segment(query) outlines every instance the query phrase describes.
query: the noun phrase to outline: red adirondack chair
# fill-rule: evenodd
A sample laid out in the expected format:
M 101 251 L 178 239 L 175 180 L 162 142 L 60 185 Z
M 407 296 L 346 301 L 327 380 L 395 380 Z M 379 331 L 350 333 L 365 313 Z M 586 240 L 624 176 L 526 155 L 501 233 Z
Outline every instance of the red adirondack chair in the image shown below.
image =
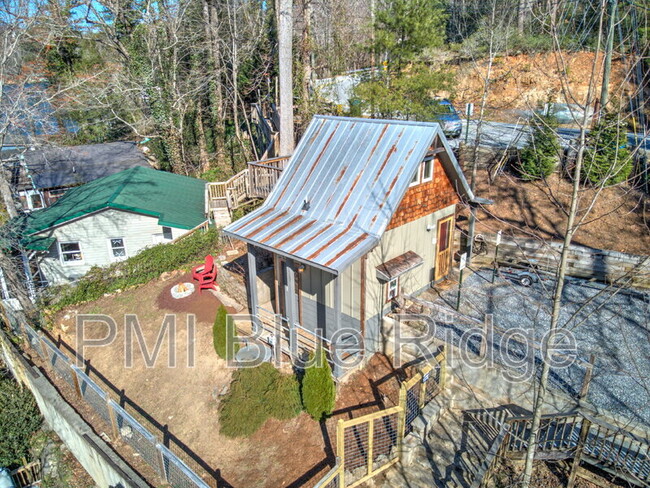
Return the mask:
M 204 289 L 217 289 L 215 282 L 217 277 L 217 268 L 211 255 L 206 255 L 204 264 L 194 267 L 192 271 L 193 279 L 198 281 L 199 293 Z

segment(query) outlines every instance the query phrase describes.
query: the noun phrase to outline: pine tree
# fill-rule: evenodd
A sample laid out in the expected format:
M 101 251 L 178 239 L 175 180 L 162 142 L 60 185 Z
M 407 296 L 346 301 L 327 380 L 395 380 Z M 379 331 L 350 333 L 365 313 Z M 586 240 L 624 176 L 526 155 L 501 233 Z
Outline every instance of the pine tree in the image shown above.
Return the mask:
M 316 351 L 310 355 L 310 363 L 305 372 L 302 382 L 302 401 L 305 409 L 313 419 L 320 422 L 330 415 L 334 409 L 336 389 L 332 376 L 332 371 L 321 346 L 319 346 Z
M 626 181 L 633 170 L 632 156 L 627 148 L 627 137 L 624 124 L 615 113 L 609 113 L 602 117 L 597 125 L 588 136 L 588 147 L 582 171 L 582 176 L 584 180 L 595 185 L 608 186 Z
M 518 169 L 522 179 L 527 180 L 543 179 L 549 176 L 555 169 L 559 161 L 559 156 L 561 152 L 561 148 L 555 130 L 558 126 L 556 116 L 550 115 L 546 115 L 536 119 L 532 128 L 530 138 L 520 154 L 520 160 Z

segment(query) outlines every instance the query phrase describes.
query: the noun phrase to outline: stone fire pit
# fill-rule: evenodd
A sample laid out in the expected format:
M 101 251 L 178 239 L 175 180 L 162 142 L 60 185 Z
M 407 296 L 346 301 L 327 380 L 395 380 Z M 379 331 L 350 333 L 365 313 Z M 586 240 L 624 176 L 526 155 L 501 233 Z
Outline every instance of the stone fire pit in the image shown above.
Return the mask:
M 171 289 L 171 296 L 175 299 L 179 299 L 184 298 L 190 296 L 194 292 L 195 288 L 194 284 L 187 282 L 181 283 L 174 285 Z

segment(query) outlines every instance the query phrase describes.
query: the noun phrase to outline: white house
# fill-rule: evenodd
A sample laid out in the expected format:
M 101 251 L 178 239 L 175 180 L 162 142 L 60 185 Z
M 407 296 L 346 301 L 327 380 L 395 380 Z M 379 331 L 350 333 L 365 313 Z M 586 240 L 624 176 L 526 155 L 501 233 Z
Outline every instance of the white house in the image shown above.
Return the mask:
M 136 254 L 145 247 L 177 238 L 205 222 L 205 181 L 143 167 L 135 167 L 70 190 L 50 207 L 32 212 L 24 217 L 23 241 L 25 248 L 32 251 L 31 260 L 38 268 L 43 279 L 49 284 L 55 285 L 73 281 L 82 276 L 93 266 L 104 266 Z

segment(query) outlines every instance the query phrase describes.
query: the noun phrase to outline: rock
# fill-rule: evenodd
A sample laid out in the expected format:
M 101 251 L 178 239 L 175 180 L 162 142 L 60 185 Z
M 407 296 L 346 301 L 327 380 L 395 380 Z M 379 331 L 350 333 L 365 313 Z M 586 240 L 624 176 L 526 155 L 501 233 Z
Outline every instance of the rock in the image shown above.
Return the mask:
M 131 427 L 127 425 L 125 425 L 120 428 L 120 435 L 125 439 L 131 439 L 133 436 L 133 432 Z

